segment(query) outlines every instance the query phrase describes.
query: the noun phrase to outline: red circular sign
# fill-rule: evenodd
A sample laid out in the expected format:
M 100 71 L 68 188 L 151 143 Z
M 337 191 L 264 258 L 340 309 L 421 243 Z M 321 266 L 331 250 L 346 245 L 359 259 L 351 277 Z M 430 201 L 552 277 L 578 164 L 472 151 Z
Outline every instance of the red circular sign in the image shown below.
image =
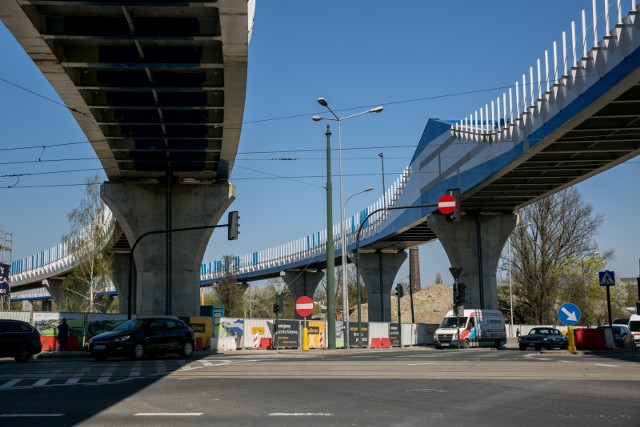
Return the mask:
M 302 317 L 306 317 L 312 314 L 314 306 L 313 301 L 310 297 L 306 296 L 301 296 L 296 300 L 295 307 L 297 314 Z
M 456 201 L 454 197 L 450 195 L 443 195 L 438 201 L 438 209 L 441 213 L 446 215 L 451 213 L 455 211 L 456 205 Z

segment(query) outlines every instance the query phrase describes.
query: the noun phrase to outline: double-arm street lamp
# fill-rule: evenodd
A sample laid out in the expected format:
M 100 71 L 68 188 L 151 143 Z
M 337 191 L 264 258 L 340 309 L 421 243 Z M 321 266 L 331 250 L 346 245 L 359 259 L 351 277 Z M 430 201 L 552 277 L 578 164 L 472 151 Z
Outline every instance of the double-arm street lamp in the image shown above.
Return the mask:
M 316 101 L 329 111 L 333 117 L 325 117 L 316 115 L 312 117 L 313 121 L 329 120 L 338 122 L 338 141 L 339 163 L 339 191 L 340 213 L 340 235 L 344 236 L 345 227 L 344 218 L 342 180 L 343 173 L 342 168 L 341 125 L 341 122 L 355 117 L 370 113 L 378 113 L 383 111 L 383 106 L 378 106 L 368 110 L 343 117 L 338 117 L 334 111 L 329 106 L 325 98 L 320 97 Z M 335 278 L 329 276 L 334 273 L 329 271 L 329 248 L 333 249 L 333 245 L 332 224 L 328 222 L 327 229 L 327 295 L 328 299 L 327 304 L 328 329 L 328 342 L 330 350 L 335 348 L 335 305 L 331 305 L 330 295 L 335 294 Z M 327 217 L 330 218 L 330 204 L 329 197 L 331 197 L 330 176 L 327 177 Z M 327 173 L 330 174 L 330 148 L 328 145 L 327 152 Z M 342 264 L 344 269 L 346 257 L 344 245 L 342 251 Z M 327 141 L 329 141 L 330 132 L 327 127 Z M 348 314 L 345 314 L 345 324 L 348 318 Z M 347 291 L 343 287 L 343 293 Z

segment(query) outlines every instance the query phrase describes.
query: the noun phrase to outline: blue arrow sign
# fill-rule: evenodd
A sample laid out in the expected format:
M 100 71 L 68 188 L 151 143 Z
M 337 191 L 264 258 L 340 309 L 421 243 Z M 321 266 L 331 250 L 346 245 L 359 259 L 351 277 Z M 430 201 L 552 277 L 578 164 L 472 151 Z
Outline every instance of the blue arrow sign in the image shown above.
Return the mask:
M 578 307 L 574 304 L 570 303 L 564 303 L 558 310 L 558 317 L 561 322 L 566 325 L 569 326 L 576 324 L 580 318 L 580 311 Z
M 612 271 L 605 270 L 607 271 L 602 272 L 602 271 L 598 273 L 599 275 L 599 282 L 601 286 L 615 286 L 615 273 Z

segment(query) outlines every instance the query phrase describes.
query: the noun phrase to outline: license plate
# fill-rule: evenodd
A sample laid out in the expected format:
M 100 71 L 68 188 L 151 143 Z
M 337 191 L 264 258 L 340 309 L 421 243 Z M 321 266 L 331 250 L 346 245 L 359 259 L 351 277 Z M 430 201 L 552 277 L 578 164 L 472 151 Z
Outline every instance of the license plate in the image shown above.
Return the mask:
M 105 345 L 94 345 L 93 348 L 95 350 L 102 350 L 106 348 Z

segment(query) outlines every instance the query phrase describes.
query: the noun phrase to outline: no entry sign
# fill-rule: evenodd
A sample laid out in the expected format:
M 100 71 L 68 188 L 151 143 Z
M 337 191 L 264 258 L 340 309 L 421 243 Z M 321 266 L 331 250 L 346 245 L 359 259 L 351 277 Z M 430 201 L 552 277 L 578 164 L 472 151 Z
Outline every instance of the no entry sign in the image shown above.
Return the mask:
M 441 213 L 446 215 L 450 214 L 455 211 L 456 205 L 457 202 L 453 196 L 449 195 L 443 195 L 438 201 L 438 209 Z
M 314 305 L 313 306 L 313 301 L 310 297 L 306 296 L 301 296 L 296 300 L 295 307 L 297 314 L 302 317 L 306 317 L 312 314 Z

